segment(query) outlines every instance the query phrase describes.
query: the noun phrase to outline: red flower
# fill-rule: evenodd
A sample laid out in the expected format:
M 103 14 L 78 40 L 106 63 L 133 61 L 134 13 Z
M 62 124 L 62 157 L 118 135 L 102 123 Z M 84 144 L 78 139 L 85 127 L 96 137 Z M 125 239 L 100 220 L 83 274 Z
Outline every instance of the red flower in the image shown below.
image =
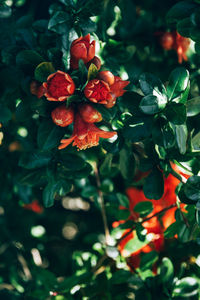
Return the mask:
M 91 147 L 96 146 L 99 144 L 99 138 L 109 138 L 113 137 L 116 133 L 117 132 L 107 132 L 100 129 L 95 126 L 94 124 L 90 123 L 86 123 L 81 117 L 79 113 L 77 113 L 75 119 L 74 125 L 74 129 L 71 137 L 70 138 L 61 140 L 61 145 L 57 148 L 62 149 L 66 147 L 71 143 L 73 142 L 73 146 L 78 146 L 76 147 L 80 150 L 84 150 Z
M 102 71 L 98 73 L 98 77 L 101 81 L 102 80 L 108 84 L 109 84 L 109 86 L 113 85 L 115 81 L 115 76 L 109 71 Z
M 114 82 L 111 86 L 110 84 L 110 96 L 111 94 L 110 100 L 109 98 L 106 105 L 105 103 L 105 107 L 107 108 L 111 108 L 115 105 L 116 101 L 116 98 L 122 96 L 126 91 L 123 89 L 130 83 L 129 81 L 125 81 L 120 78 L 121 77 L 115 76 L 114 77 Z
M 173 33 L 169 32 L 165 32 L 164 35 L 163 33 L 160 39 L 160 43 L 163 48 L 163 49 L 167 50 L 171 50 L 173 47 L 174 41 L 174 37 Z
M 160 35 L 160 43 L 162 47 L 166 50 L 170 50 L 173 49 L 177 52 L 178 58 L 178 62 L 181 64 L 183 60 L 187 61 L 188 59 L 186 55 L 186 53 L 189 47 L 190 43 L 190 39 L 187 38 L 180 35 L 177 31 L 172 31 L 174 32 L 164 32 L 166 33 L 160 32 L 156 33 L 156 35 Z
M 74 111 L 70 106 L 68 109 L 64 103 L 63 105 L 59 106 L 52 111 L 51 114 L 52 119 L 55 124 L 62 127 L 65 127 L 71 124 L 74 120 Z
M 70 52 L 71 56 L 70 63 L 72 69 L 77 69 L 78 67 L 79 60 L 81 59 L 83 60 L 85 64 L 92 60 L 94 58 L 95 54 L 95 41 L 92 41 L 90 44 L 90 34 L 87 35 L 79 38 L 73 41 L 71 45 Z
M 171 224 L 175 222 L 175 213 L 177 206 L 167 210 L 161 217 L 154 216 L 155 214 L 172 205 L 176 203 L 176 195 L 175 190 L 180 181 L 171 174 L 170 173 L 168 177 L 164 177 L 164 193 L 162 197 L 158 200 L 150 200 L 146 198 L 142 190 L 134 187 L 129 187 L 126 191 L 127 195 L 129 199 L 129 207 L 130 215 L 129 219 L 131 219 L 136 222 L 138 221 L 139 215 L 138 213 L 134 212 L 134 208 L 137 203 L 144 201 L 148 201 L 152 202 L 153 206 L 153 210 L 147 217 L 152 219 L 143 222 L 143 226 L 147 231 L 147 233 L 153 233 L 153 238 L 151 242 L 134 252 L 128 257 L 127 262 L 130 268 L 135 268 L 139 267 L 140 263 L 140 257 L 141 253 L 147 253 L 153 250 L 159 252 L 163 250 L 164 244 L 164 232 Z M 127 256 L 125 248 L 126 244 L 132 239 L 134 238 L 135 232 L 131 232 L 121 241 L 119 245 L 119 249 L 123 256 Z M 174 165 L 172 165 L 173 169 L 178 173 L 186 178 L 190 177 L 188 175 L 181 173 L 179 169 Z M 118 224 L 115 222 L 113 227 L 117 227 Z M 129 230 L 127 229 L 123 235 L 126 235 Z M 184 209 L 184 204 L 181 204 L 181 208 Z M 123 223 L 121 221 L 117 223 Z
M 24 208 L 28 210 L 30 210 L 34 212 L 39 214 L 43 212 L 44 210 L 44 208 L 39 204 L 38 200 L 34 200 L 32 203 L 28 204 L 24 204 L 23 207 Z
M 47 82 L 43 83 L 43 87 L 45 88 L 45 94 L 46 98 L 50 101 L 64 101 L 70 96 L 74 93 L 75 87 L 75 85 L 71 77 L 66 73 L 61 71 L 57 71 L 57 72 L 52 74 L 47 78 Z
M 92 102 L 102 104 L 107 104 L 108 102 L 108 100 L 112 99 L 112 97 L 110 93 L 110 88 L 108 84 L 102 80 L 94 79 L 90 81 L 89 81 L 84 90 L 85 97 L 89 99 Z
M 124 88 L 130 83 L 129 81 L 125 81 L 120 78 L 121 77 L 115 76 L 115 80 L 113 84 L 110 86 L 111 94 L 112 94 L 116 97 L 118 97 L 122 96 L 125 92 Z
M 80 105 L 79 108 L 78 107 L 81 117 L 83 120 L 84 121 L 88 123 L 93 123 L 102 121 L 102 117 L 101 113 L 97 111 L 94 107 L 88 104 L 82 104 L 84 105 Z
M 41 98 L 44 94 L 45 91 L 43 85 L 41 85 L 37 80 L 36 82 L 35 80 L 31 82 L 30 87 L 30 92 L 34 95 L 35 95 L 39 98 Z
M 101 61 L 97 56 L 93 56 L 95 57 L 86 64 L 86 65 L 88 69 L 90 65 L 93 64 L 97 67 L 97 70 L 100 70 L 101 66 Z
M 190 40 L 187 38 L 182 36 L 177 32 L 175 32 L 175 40 L 173 48 L 176 50 L 178 57 L 178 62 L 181 64 L 183 60 L 187 61 L 188 59 L 186 55 L 186 53 L 188 49 L 190 44 Z

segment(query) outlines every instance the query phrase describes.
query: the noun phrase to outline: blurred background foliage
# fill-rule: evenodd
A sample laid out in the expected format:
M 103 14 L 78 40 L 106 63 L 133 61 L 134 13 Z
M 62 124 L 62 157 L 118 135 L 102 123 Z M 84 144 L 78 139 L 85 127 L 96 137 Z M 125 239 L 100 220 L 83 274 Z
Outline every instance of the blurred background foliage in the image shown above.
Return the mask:
M 199 234 L 200 214 L 199 175 L 200 164 L 199 157 L 200 146 L 199 124 L 200 102 L 199 98 L 200 78 L 199 68 L 200 58 L 199 13 L 200 1 L 108 0 L 44 0 L 0 0 L 1 59 L 0 64 L 0 141 L 1 185 L 0 200 L 0 299 L 28 299 L 33 300 L 54 299 L 58 300 L 73 299 L 177 299 L 199 299 L 200 269 Z M 104 64 L 104 68 L 131 82 L 126 93 L 118 101 L 116 106 L 109 110 L 100 108 L 104 121 L 101 126 L 118 131 L 118 139 L 114 141 L 101 141 L 98 147 L 78 152 L 72 146 L 60 152 L 56 149 L 65 131 L 53 124 L 49 115 L 54 105 L 30 94 L 30 83 L 37 65 L 44 61 L 51 61 L 56 69 L 67 69 L 69 65 L 69 49 L 71 42 L 79 36 L 89 34 L 96 40 L 96 52 Z M 182 166 L 182 171 L 195 176 L 193 184 L 179 185 L 177 192 L 181 200 L 188 204 L 186 218 L 176 213 L 176 224 L 167 233 L 170 238 L 166 241 L 164 250 L 160 254 L 149 253 L 141 268 L 130 272 L 124 257 L 119 254 L 116 244 L 123 230 L 132 227 L 133 222 L 112 230 L 112 222 L 127 219 L 129 212 L 119 209 L 120 205 L 127 207 L 128 200 L 124 192 L 130 186 L 144 187 L 146 198 L 157 199 L 162 195 L 163 178 L 160 169 L 167 176 L 172 170 L 170 161 Z M 176 31 L 192 40 L 187 54 L 188 60 L 179 65 L 176 50 L 164 50 L 160 42 L 159 33 Z M 158 99 L 169 99 L 170 88 L 174 88 L 172 97 L 177 100 L 166 107 L 157 106 L 150 112 L 144 96 L 154 95 L 155 87 L 160 87 Z M 109 244 L 106 246 L 99 198 L 103 192 L 106 213 L 111 234 Z M 150 179 L 135 180 L 139 171 L 144 172 L 153 170 Z M 156 276 L 151 270 L 156 260 L 158 270 Z M 139 228 L 138 232 L 138 243 L 142 241 L 141 233 L 144 228 Z M 167 92 L 164 86 L 170 82 Z M 143 75 L 145 71 L 154 75 Z M 178 239 L 171 238 L 178 233 Z

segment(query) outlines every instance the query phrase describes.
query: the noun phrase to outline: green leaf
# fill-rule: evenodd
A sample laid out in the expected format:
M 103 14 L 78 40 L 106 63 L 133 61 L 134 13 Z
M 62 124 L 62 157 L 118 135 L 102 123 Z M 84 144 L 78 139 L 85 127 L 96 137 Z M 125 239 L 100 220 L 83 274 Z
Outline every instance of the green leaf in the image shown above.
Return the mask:
M 12 116 L 12 111 L 11 113 L 10 109 L 5 106 L 4 107 L 1 103 L 0 105 L 0 122 L 2 123 L 6 123 L 10 120 Z
M 187 109 L 187 115 L 188 117 L 192 117 L 198 115 L 200 112 L 200 97 L 196 97 L 194 98 L 193 98 L 187 101 L 186 105 Z
M 173 147 L 175 143 L 175 132 L 173 128 L 169 122 L 165 119 L 161 118 L 158 118 L 154 123 L 154 125 L 152 130 L 152 134 L 154 142 L 154 143 L 163 147 L 166 149 L 169 149 Z
M 167 18 L 170 23 L 181 20 L 190 16 L 191 12 L 192 14 L 198 6 L 194 2 L 190 1 L 180 1 L 172 7 L 168 12 L 167 14 Z
M 139 106 L 142 112 L 149 115 L 152 115 L 157 113 L 164 109 L 167 103 L 167 102 L 166 98 L 160 97 L 158 97 L 154 95 L 148 95 L 144 97 L 143 97 L 141 101 Z
M 146 117 L 131 117 L 126 124 L 123 130 L 123 134 L 125 138 L 134 142 L 142 141 L 143 140 L 151 135 L 152 125 L 152 118 L 150 117 L 144 116 Z
M 52 154 L 50 153 L 42 153 L 38 151 L 34 151 L 36 152 L 32 152 L 24 153 L 21 157 L 19 161 L 19 166 L 28 169 L 41 168 L 39 167 L 45 166 L 49 163 L 52 157 Z
M 161 198 L 164 192 L 164 184 L 163 175 L 161 171 L 159 169 L 155 168 L 154 168 L 148 176 L 146 177 L 145 182 L 143 188 L 144 193 L 146 198 L 151 199 L 153 199 L 157 200 Z
M 21 172 L 18 178 L 18 182 L 23 185 L 34 186 L 41 185 L 45 183 L 47 179 L 46 174 L 46 170 L 43 168 L 29 172 L 31 171 L 29 170 L 25 170 Z
M 189 17 L 187 18 L 186 18 L 182 20 L 179 21 L 177 25 L 177 30 L 179 33 L 181 35 L 185 37 L 190 37 L 191 35 L 191 30 L 193 26 L 192 22 L 190 17 Z
M 200 176 L 195 175 L 190 177 L 189 177 L 187 181 L 184 186 L 184 192 L 187 198 L 189 198 L 191 200 L 196 202 L 200 200 Z
M 45 207 L 51 207 L 54 203 L 54 199 L 56 194 L 58 194 L 61 196 L 65 195 L 66 193 L 70 191 L 71 187 L 71 182 L 70 182 L 66 180 L 60 180 L 56 181 L 55 179 L 51 178 L 46 186 L 43 191 L 43 202 Z
M 122 205 L 124 207 L 129 208 L 129 199 L 124 194 L 118 193 L 116 195 L 119 201 L 120 205 Z
M 24 71 L 30 74 L 31 73 L 32 73 L 37 66 L 42 62 L 45 60 L 35 51 L 31 50 L 23 50 L 17 54 L 16 61 L 17 65 Z
M 134 208 L 134 211 L 140 214 L 141 217 L 144 217 L 151 213 L 153 210 L 153 204 L 149 201 L 143 201 L 138 203 L 137 203 Z
M 161 79 L 159 79 L 153 75 L 149 73 L 145 73 L 140 76 L 139 81 L 142 92 L 143 90 L 144 95 L 149 95 L 149 94 L 160 97 L 165 98 L 166 98 L 166 90 L 164 86 L 160 80 Z
M 185 91 L 188 85 L 189 79 L 189 73 L 185 68 L 181 67 L 179 67 L 172 71 L 169 78 L 169 83 L 167 87 L 167 93 L 169 100 L 176 98 L 183 92 Z
M 113 155 L 112 153 L 108 153 L 105 158 L 101 165 L 99 171 L 100 169 L 100 174 L 103 176 L 109 175 L 109 174 L 111 171 L 112 163 Z
M 144 253 L 141 258 L 140 269 L 144 271 L 145 270 L 150 269 L 155 262 L 156 262 L 158 258 L 158 253 L 156 251 L 152 251 L 148 253 Z
M 95 66 L 92 62 L 92 64 L 90 64 L 88 71 L 88 81 L 92 80 L 92 79 L 96 78 L 97 74 L 98 74 L 98 70 L 96 66 L 96 64 Z
M 137 235 L 134 235 L 134 238 L 133 238 L 127 242 L 124 248 L 127 252 L 127 255 L 129 255 L 133 253 L 142 248 L 150 242 L 145 239 L 144 241 L 139 240 Z
M 188 133 L 187 126 L 185 125 L 175 125 L 176 139 L 177 144 L 180 152 L 181 154 L 185 154 L 187 149 L 187 139 Z
M 199 291 L 199 284 L 197 280 L 195 278 L 191 277 L 186 277 L 179 280 L 175 283 L 175 286 L 173 292 L 173 297 L 189 298 L 193 296 L 198 295 Z
M 174 268 L 172 263 L 170 259 L 166 257 L 165 256 L 162 260 L 162 261 L 159 272 L 159 276 L 160 280 L 163 284 L 167 284 L 168 285 L 172 283 L 174 276 Z
M 60 158 L 61 158 L 60 162 L 64 167 L 70 171 L 75 171 L 83 169 L 86 165 L 87 164 L 84 159 L 77 155 L 73 154 L 67 154 L 63 152 L 60 153 Z
M 81 194 L 81 196 L 87 198 L 97 195 L 97 188 L 95 186 L 91 186 L 92 185 L 88 186 L 85 186 L 82 191 Z
M 170 102 L 165 111 L 166 116 L 169 121 L 176 125 L 181 125 L 181 124 L 185 123 L 186 119 L 186 106 L 183 104 L 180 103 Z
M 199 151 L 200 149 L 200 132 L 198 132 L 192 139 L 192 148 L 197 151 Z
M 141 223 L 137 223 L 135 227 L 136 233 L 139 240 L 143 242 L 146 240 L 147 230 L 143 227 Z
M 34 74 L 36 80 L 41 82 L 45 82 L 47 79 L 47 78 L 50 74 L 55 72 L 55 70 L 51 62 L 43 62 L 39 64 L 36 68 Z
M 72 26 L 72 20 L 70 14 L 66 13 L 68 12 L 61 11 L 57 11 L 51 18 L 49 21 L 48 25 L 48 29 L 55 32 L 59 34 L 65 34 L 69 31 Z
M 110 283 L 113 284 L 118 284 L 127 283 L 129 279 L 133 276 L 130 271 L 124 270 L 117 270 L 117 271 L 113 273 L 113 275 L 110 280 Z
M 37 141 L 39 148 L 45 151 L 45 150 L 49 150 L 54 148 L 54 147 L 58 146 L 60 141 L 63 136 L 64 132 L 62 129 L 57 126 L 54 125 L 53 122 L 44 120 L 40 125 L 39 125 L 37 137 Z
M 120 151 L 119 156 L 120 154 L 119 161 L 119 168 L 121 173 L 124 178 L 131 181 L 134 175 L 135 161 L 135 159 L 131 150 L 129 147 L 125 147 Z
M 177 234 L 179 229 L 182 224 L 182 220 L 181 222 L 177 222 L 177 221 L 173 223 L 165 230 L 164 235 L 165 238 L 172 238 Z
M 198 201 L 196 205 L 196 211 L 195 215 L 197 224 L 200 226 L 200 201 Z

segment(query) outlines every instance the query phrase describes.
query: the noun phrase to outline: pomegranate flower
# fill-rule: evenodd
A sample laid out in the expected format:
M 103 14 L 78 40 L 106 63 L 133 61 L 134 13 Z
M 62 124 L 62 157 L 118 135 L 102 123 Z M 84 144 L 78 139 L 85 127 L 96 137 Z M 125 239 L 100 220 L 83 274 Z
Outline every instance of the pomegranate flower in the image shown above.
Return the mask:
M 115 80 L 113 84 L 110 86 L 111 94 L 113 94 L 116 98 L 122 96 L 126 91 L 123 89 L 131 82 L 123 80 L 120 77 L 116 76 L 115 75 Z
M 102 121 L 102 117 L 101 113 L 92 106 L 89 104 L 83 104 L 79 106 L 79 111 L 81 116 L 84 122 L 85 121 L 87 123 L 94 123 Z
M 190 44 L 190 40 L 187 38 L 182 36 L 177 32 L 175 32 L 175 42 L 173 47 L 176 51 L 178 56 L 178 61 L 180 64 L 184 61 L 183 60 L 187 61 L 188 59 L 186 55 L 186 53 L 188 49 Z
M 34 212 L 39 214 L 43 213 L 44 209 L 39 203 L 38 200 L 34 200 L 32 203 L 28 204 L 24 204 L 23 207 L 25 209 L 30 210 Z
M 30 86 L 30 90 L 31 94 L 35 95 L 39 98 L 41 98 L 44 94 L 45 91 L 43 85 L 41 85 L 37 80 L 36 82 L 35 80 L 31 82 Z
M 87 35 L 79 38 L 73 41 L 71 45 L 70 52 L 71 56 L 70 63 L 72 69 L 78 69 L 78 64 L 80 59 L 82 59 L 85 64 L 92 60 L 94 58 L 95 54 L 95 41 L 92 41 L 90 44 L 90 34 Z
M 102 80 L 94 79 L 90 81 L 89 81 L 84 90 L 85 97 L 89 99 L 92 102 L 102 104 L 107 104 L 109 100 L 113 99 L 110 93 L 110 88 L 108 84 Z
M 68 109 L 64 103 L 63 105 L 59 106 L 52 111 L 51 116 L 54 123 L 59 126 L 64 127 L 65 127 L 71 124 L 74 120 L 74 111 L 70 106 Z
M 92 63 L 93 64 L 96 66 L 97 70 L 100 70 L 101 66 L 101 62 L 100 58 L 97 57 L 97 56 L 93 56 L 95 57 L 87 63 L 86 66 L 88 69 Z
M 98 128 L 92 123 L 86 123 L 82 118 L 79 113 L 77 113 L 75 119 L 74 125 L 74 129 L 71 137 L 67 139 L 62 139 L 61 141 L 61 145 L 57 148 L 59 149 L 63 149 L 73 142 L 73 144 L 72 145 L 77 147 L 79 151 L 80 150 L 84 150 L 91 147 L 96 146 L 99 144 L 99 138 L 109 138 L 113 137 L 116 133 L 117 132 L 107 132 L 102 130 Z
M 74 93 L 75 87 L 75 85 L 72 79 L 69 74 L 66 73 L 61 71 L 58 71 L 52 74 L 47 78 L 47 82 L 43 83 L 43 86 L 45 90 L 45 94 L 46 98 L 50 101 L 64 101 L 70 96 Z

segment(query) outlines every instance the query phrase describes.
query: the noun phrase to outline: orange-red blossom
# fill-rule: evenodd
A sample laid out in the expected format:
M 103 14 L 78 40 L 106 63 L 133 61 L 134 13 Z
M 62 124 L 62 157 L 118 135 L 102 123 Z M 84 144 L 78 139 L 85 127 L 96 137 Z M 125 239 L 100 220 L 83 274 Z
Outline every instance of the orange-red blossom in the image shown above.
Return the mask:
M 125 92 L 124 88 L 129 84 L 129 81 L 125 81 L 120 78 L 121 77 L 115 76 L 109 71 L 100 71 L 98 75 L 98 79 L 94 79 L 90 81 L 89 81 L 84 90 L 85 97 L 90 100 L 90 101 L 95 103 L 104 104 L 106 108 L 110 108 L 114 106 L 116 102 L 116 98 L 122 96 Z
M 160 36 L 160 43 L 162 47 L 166 50 L 169 50 L 174 49 L 177 53 L 178 57 L 178 61 L 180 64 L 184 61 L 183 60 L 187 61 L 188 59 L 186 53 L 189 47 L 190 43 L 190 39 L 187 38 L 180 35 L 177 31 L 172 31 L 174 32 L 166 32 Z
M 92 41 L 90 44 L 90 34 L 85 35 L 87 36 L 81 37 L 73 41 L 70 48 L 70 54 L 71 56 L 70 61 L 70 65 L 72 69 L 78 69 L 79 64 L 79 60 L 82 59 L 85 64 L 86 64 L 94 58 L 95 54 L 95 41 Z
M 54 123 L 59 126 L 64 127 L 65 127 L 71 124 L 74 120 L 74 111 L 72 107 L 67 108 L 65 104 L 64 104 L 62 105 L 61 105 L 56 108 L 51 112 L 51 116 Z
M 171 224 L 175 222 L 175 212 L 178 207 L 173 207 L 167 210 L 168 207 L 175 205 L 177 200 L 175 190 L 180 181 L 175 177 L 170 173 L 169 176 L 164 178 L 164 193 L 162 197 L 158 200 L 150 200 L 146 198 L 142 190 L 132 187 L 127 188 L 126 193 L 129 199 L 130 220 L 131 219 L 137 222 L 139 216 L 134 210 L 135 205 L 140 202 L 144 201 L 148 201 L 152 202 L 153 206 L 153 211 L 145 218 L 151 218 L 143 223 L 143 227 L 147 230 L 147 234 L 152 232 L 153 238 L 150 243 L 146 245 L 130 255 L 127 260 L 128 263 L 131 268 L 138 268 L 140 264 L 140 257 L 141 253 L 146 253 L 150 252 L 154 250 L 158 252 L 162 251 L 164 247 L 164 232 Z M 126 250 L 124 249 L 126 245 L 130 240 L 134 238 L 136 232 L 132 232 L 126 235 L 130 230 L 126 230 L 123 234 L 127 236 L 119 242 L 119 249 L 122 254 L 126 256 Z M 163 215 L 159 216 L 153 216 L 166 208 L 166 210 Z M 122 221 L 113 223 L 114 227 L 117 227 L 119 223 L 122 223 Z M 174 170 L 176 168 L 176 171 L 180 173 L 176 167 L 173 166 Z M 189 175 L 181 174 L 188 178 Z M 183 203 L 180 208 L 184 208 Z
M 75 89 L 75 85 L 70 75 L 62 71 L 58 70 L 58 71 L 52 74 L 47 78 L 47 82 L 43 83 L 43 88 L 44 86 L 45 91 L 44 95 L 46 96 L 47 100 L 52 101 L 64 101 L 70 96 L 74 93 Z
M 81 113 L 76 113 L 73 132 L 71 137 L 67 139 L 62 139 L 61 141 L 61 145 L 57 148 L 62 149 L 63 149 L 73 142 L 73 144 L 72 145 L 77 147 L 79 151 L 80 150 L 84 150 L 91 147 L 96 146 L 99 144 L 99 139 L 102 138 L 110 138 L 117 134 L 115 133 L 117 132 L 110 132 L 102 130 L 97 127 L 92 123 L 88 123 L 83 120 L 80 114 Z

